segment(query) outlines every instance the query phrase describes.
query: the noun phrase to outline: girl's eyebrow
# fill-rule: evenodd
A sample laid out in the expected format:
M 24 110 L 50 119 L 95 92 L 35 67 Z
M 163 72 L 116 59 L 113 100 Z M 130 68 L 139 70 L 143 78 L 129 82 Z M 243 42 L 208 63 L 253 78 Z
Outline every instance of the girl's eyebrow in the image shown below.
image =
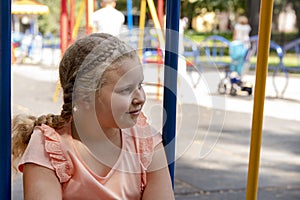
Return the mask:
M 119 85 L 114 88 L 118 89 L 129 87 L 133 87 L 136 86 L 140 84 L 145 80 L 143 79 L 138 82 L 136 83 L 126 83 L 123 85 Z
M 122 85 L 116 86 L 116 89 L 120 89 L 128 87 L 132 87 L 136 85 L 137 84 L 126 84 Z

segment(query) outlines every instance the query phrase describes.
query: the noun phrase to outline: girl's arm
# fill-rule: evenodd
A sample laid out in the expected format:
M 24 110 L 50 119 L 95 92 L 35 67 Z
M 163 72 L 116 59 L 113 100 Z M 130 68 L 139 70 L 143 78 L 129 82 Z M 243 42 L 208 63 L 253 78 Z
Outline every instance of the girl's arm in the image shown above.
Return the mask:
M 160 144 L 156 146 L 152 161 L 148 169 L 147 176 L 147 184 L 143 194 L 143 200 L 153 200 L 151 199 L 160 200 L 174 200 L 174 195 L 171 181 L 167 162 L 163 145 L 160 142 Z
M 23 178 L 24 196 L 24 200 L 61 200 L 62 198 L 62 192 L 61 185 L 54 171 L 44 167 L 34 164 L 29 164 L 24 164 L 23 171 Z

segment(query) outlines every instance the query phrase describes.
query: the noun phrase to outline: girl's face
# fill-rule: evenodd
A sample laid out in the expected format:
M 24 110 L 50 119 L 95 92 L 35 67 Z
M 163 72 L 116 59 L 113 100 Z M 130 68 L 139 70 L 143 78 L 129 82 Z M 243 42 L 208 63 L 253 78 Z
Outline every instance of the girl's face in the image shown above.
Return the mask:
M 137 56 L 134 58 L 125 58 L 122 62 L 121 67 L 114 70 L 108 71 L 103 75 L 104 82 L 98 94 L 96 95 L 95 106 L 98 120 L 102 128 L 128 128 L 134 126 L 140 113 L 145 101 L 145 95 L 144 91 L 142 87 L 142 83 L 144 78 L 143 74 L 143 70 L 138 57 Z

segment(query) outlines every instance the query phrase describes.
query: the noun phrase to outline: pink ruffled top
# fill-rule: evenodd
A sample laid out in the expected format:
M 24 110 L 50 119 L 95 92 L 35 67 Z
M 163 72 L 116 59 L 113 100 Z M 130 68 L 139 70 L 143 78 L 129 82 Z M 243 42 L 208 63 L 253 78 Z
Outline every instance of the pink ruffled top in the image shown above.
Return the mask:
M 102 199 L 108 200 L 113 199 L 132 200 L 141 198 L 142 192 L 147 183 L 146 176 L 147 169 L 151 162 L 155 146 L 161 142 L 161 134 L 148 125 L 145 118 L 142 114 L 134 127 L 127 129 L 122 129 L 122 150 L 117 161 L 105 177 L 100 176 L 93 172 L 80 157 L 74 144 L 74 140 L 71 135 L 70 123 L 61 129 L 57 130 L 45 125 L 35 127 L 29 143 L 20 162 L 19 169 L 22 173 L 24 163 L 32 163 L 54 170 L 62 186 L 63 196 L 65 200 L 83 199 L 87 200 Z

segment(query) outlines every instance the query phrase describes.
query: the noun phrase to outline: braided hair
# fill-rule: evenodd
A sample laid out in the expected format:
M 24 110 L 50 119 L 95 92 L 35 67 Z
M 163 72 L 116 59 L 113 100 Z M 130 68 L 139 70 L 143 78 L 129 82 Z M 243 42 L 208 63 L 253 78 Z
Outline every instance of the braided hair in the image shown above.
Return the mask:
M 39 126 L 45 124 L 55 129 L 58 129 L 62 127 L 72 119 L 73 102 L 74 98 L 81 98 L 86 101 L 89 97 L 89 92 L 95 91 L 101 87 L 103 83 L 103 76 L 107 71 L 116 69 L 121 66 L 123 58 L 137 56 L 137 52 L 130 46 L 117 38 L 105 33 L 95 33 L 77 40 L 67 49 L 59 65 L 59 75 L 61 86 L 63 90 L 63 103 L 60 115 L 48 114 L 37 117 L 30 115 L 30 116 L 22 114 L 14 117 L 12 121 L 12 154 L 14 162 L 22 156 L 29 142 L 30 138 L 35 126 Z

